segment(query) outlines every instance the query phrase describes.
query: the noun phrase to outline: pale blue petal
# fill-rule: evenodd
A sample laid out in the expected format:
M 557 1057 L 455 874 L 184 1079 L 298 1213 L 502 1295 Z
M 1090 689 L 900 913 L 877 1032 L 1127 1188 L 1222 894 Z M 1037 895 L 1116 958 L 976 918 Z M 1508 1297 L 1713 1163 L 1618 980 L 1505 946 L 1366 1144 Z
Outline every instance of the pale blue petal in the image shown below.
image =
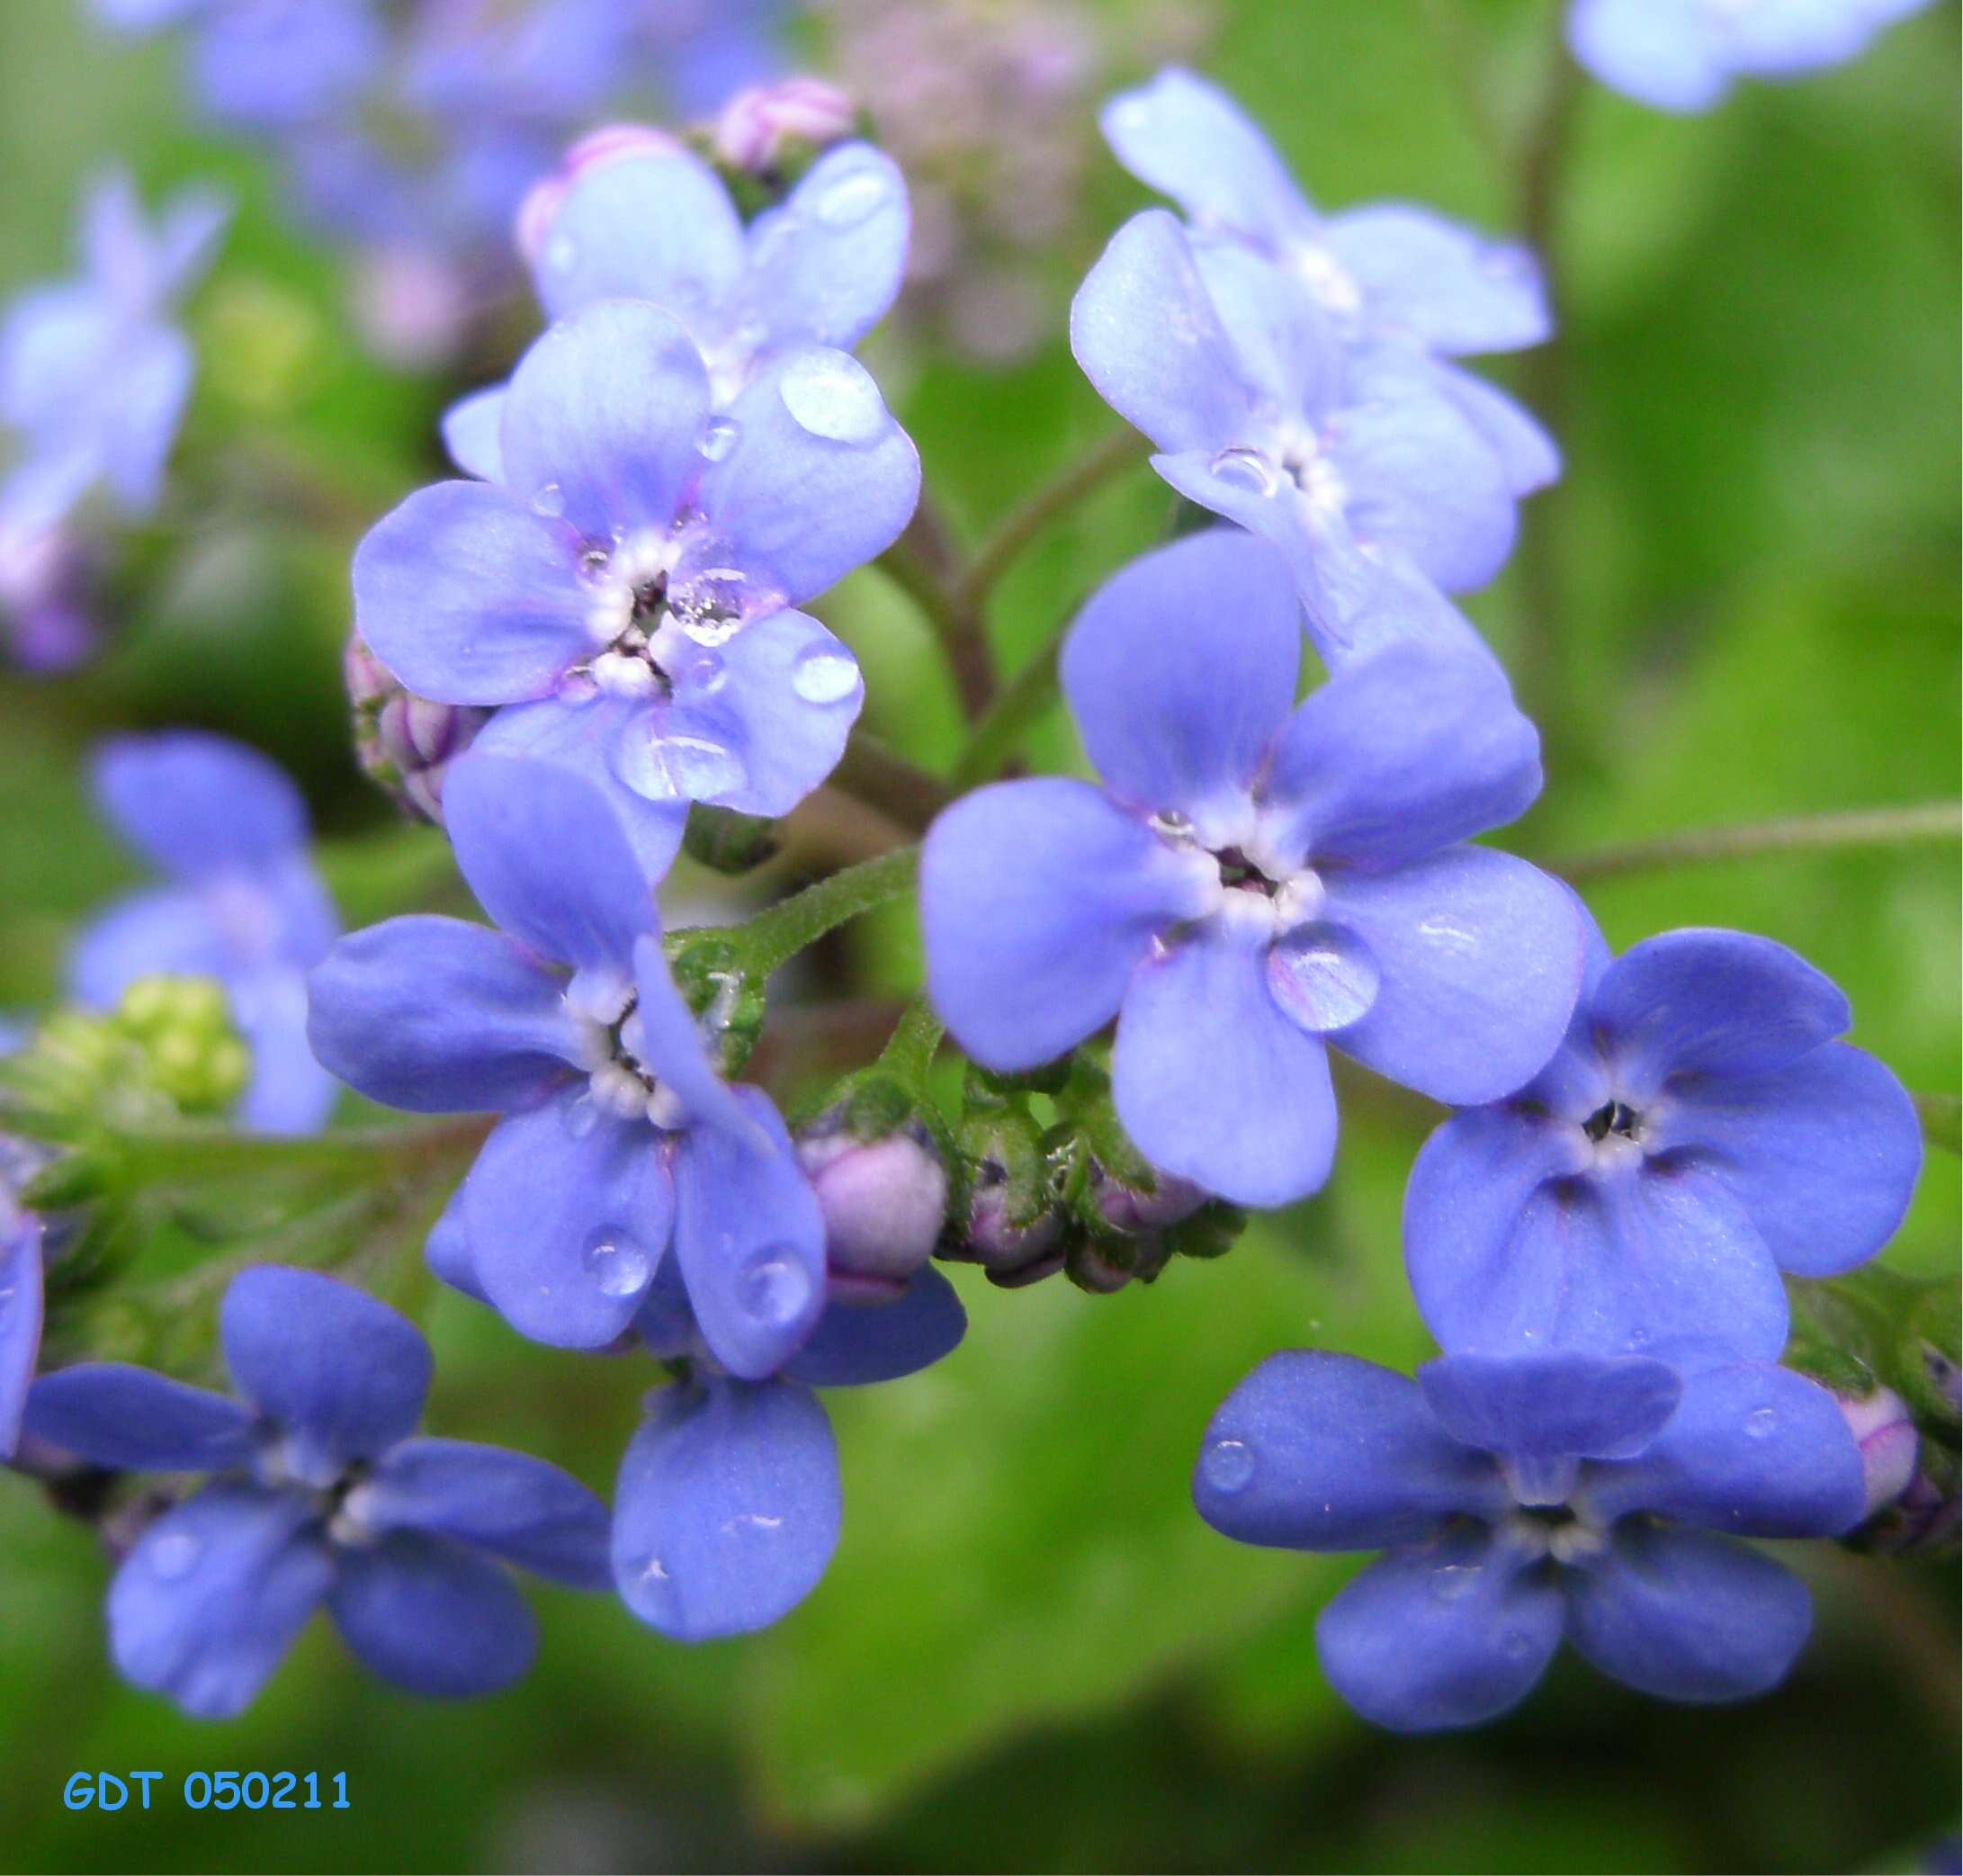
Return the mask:
M 1389 202 L 1351 209 L 1327 217 L 1322 236 L 1332 256 L 1362 292 L 1372 329 L 1391 329 L 1426 347 L 1450 355 L 1505 351 L 1539 344 L 1551 337 L 1552 319 L 1540 268 L 1530 250 L 1515 242 L 1492 239 L 1422 207 Z
M 254 1449 L 253 1415 L 231 1397 L 182 1383 L 141 1368 L 118 1363 L 84 1363 L 43 1376 L 28 1394 L 23 1426 L 35 1438 L 99 1468 L 136 1471 L 215 1471 L 246 1461 Z
M 280 767 L 256 750 L 226 738 L 191 730 L 113 738 L 97 746 L 91 761 L 91 778 L 98 807 L 121 836 L 159 871 L 169 876 L 196 879 L 223 871 L 269 865 L 307 843 L 308 814 L 299 791 Z
M 1497 1455 L 1554 1459 L 1564 1457 L 1626 1458 L 1648 1447 L 1678 1407 L 1684 1389 L 1676 1371 L 1665 1363 L 1645 1356 L 1604 1356 L 1549 1351 L 1511 1356 L 1452 1354 L 1421 1366 L 1416 1379 L 1439 1424 L 1457 1441 Z
M 911 222 L 904 179 L 892 159 L 866 143 L 853 141 L 830 148 L 815 163 L 782 207 L 759 215 L 748 229 L 749 265 L 735 329 L 755 325 L 769 346 L 804 340 L 849 350 L 880 320 L 901 291 Z
M 497 384 L 471 394 L 451 405 L 442 418 L 442 433 L 446 449 L 454 466 L 466 474 L 494 484 L 504 481 L 501 430 L 507 386 Z
M 11 1458 L 16 1450 L 23 1414 L 38 1362 L 43 1316 L 43 1274 L 40 1225 L 33 1216 L 15 1214 L 9 1219 L 3 1215 L 12 1209 L 10 1202 L 0 1201 L 0 1463 Z

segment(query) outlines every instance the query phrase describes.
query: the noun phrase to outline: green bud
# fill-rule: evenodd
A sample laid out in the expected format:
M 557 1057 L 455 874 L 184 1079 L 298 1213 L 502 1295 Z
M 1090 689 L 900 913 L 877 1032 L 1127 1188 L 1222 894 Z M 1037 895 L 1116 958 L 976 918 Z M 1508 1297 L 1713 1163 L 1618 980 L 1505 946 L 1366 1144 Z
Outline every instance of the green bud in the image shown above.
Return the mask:
M 125 991 L 110 1019 L 113 1030 L 137 1050 L 147 1081 L 185 1118 L 218 1118 L 231 1111 L 243 1093 L 251 1073 L 251 1055 L 232 1022 L 227 992 L 212 978 L 159 975 L 137 978 Z
M 692 858 L 722 875 L 738 875 L 749 872 L 775 857 L 782 846 L 776 821 L 697 803 L 690 807 L 685 829 L 683 847 Z
M 713 1063 L 725 1078 L 736 1076 L 747 1063 L 761 1032 L 767 1003 L 765 982 L 748 969 L 739 948 L 723 929 L 711 928 L 688 928 L 668 934 L 663 948 L 677 988 L 698 1019 Z

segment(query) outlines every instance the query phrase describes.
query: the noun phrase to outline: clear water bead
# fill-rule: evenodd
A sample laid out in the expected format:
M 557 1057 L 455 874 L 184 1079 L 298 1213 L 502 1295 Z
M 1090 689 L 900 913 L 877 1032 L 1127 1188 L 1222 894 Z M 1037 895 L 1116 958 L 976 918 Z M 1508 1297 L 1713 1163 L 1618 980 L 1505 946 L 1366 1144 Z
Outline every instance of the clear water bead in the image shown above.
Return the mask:
M 1273 465 L 1263 453 L 1251 447 L 1233 445 L 1218 452 L 1209 462 L 1209 471 L 1216 479 L 1267 497 L 1273 496 L 1278 484 L 1278 480 Z
M 882 434 L 886 421 L 885 408 L 876 384 L 862 365 L 843 353 L 816 348 L 802 354 L 786 365 L 780 380 L 780 394 L 790 415 L 806 432 L 824 439 L 856 445 L 869 444 Z
M 792 673 L 792 688 L 803 702 L 821 705 L 838 702 L 852 695 L 860 684 L 860 674 L 856 660 L 841 648 L 821 643 L 805 650 L 795 660 Z
M 533 494 L 530 504 L 533 512 L 546 518 L 558 518 L 565 515 L 566 500 L 562 486 L 556 482 L 548 482 Z
M 724 416 L 711 419 L 704 426 L 697 444 L 699 453 L 711 462 L 718 462 L 726 460 L 740 439 L 740 426 L 735 419 Z
M 1222 1440 L 1212 1443 L 1203 1457 L 1202 1468 L 1206 1482 L 1218 1490 L 1230 1493 L 1241 1491 L 1251 1481 L 1255 1468 L 1253 1450 L 1244 1442 L 1234 1440 Z
M 731 750 L 708 740 L 686 735 L 667 736 L 635 736 L 623 739 L 615 758 L 616 770 L 630 788 L 650 800 L 708 800 L 739 788 L 746 776 L 743 765 Z
M 843 231 L 862 223 L 888 199 L 889 192 L 885 176 L 874 168 L 854 170 L 832 181 L 818 197 L 815 211 L 820 223 L 835 231 Z
M 812 1294 L 812 1279 L 804 1266 L 787 1247 L 766 1246 L 752 1253 L 739 1274 L 736 1291 L 739 1307 L 755 1321 L 771 1327 L 780 1327 L 792 1322 L 805 1307 Z
M 642 1246 L 628 1234 L 610 1227 L 596 1234 L 583 1252 L 583 1265 L 605 1296 L 619 1298 L 633 1296 L 645 1288 L 652 1274 L 653 1261 Z
M 1749 1436 L 1759 1439 L 1766 1438 L 1776 1430 L 1779 1416 L 1771 1406 L 1761 1406 L 1749 1413 L 1744 1422 L 1745 1431 Z

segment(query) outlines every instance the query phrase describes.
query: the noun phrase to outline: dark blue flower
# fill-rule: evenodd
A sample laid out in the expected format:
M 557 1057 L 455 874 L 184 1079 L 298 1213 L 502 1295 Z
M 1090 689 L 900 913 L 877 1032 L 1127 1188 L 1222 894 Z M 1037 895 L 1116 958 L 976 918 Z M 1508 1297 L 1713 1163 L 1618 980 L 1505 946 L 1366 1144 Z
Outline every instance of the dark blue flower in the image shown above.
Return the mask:
M 702 799 L 756 814 L 783 814 L 831 770 L 864 697 L 851 651 L 796 606 L 884 549 L 909 520 L 919 491 L 919 459 L 866 373 L 846 353 L 816 345 L 781 349 L 723 414 L 713 413 L 709 374 L 685 328 L 649 303 L 605 300 L 550 330 L 522 360 L 499 413 L 495 481 L 441 483 L 414 494 L 366 536 L 354 562 L 357 626 L 375 655 L 413 692 L 447 703 L 506 705 L 481 734 L 478 749 L 552 752 L 665 824 L 677 803 Z
M 1762 1693 L 1783 1678 L 1810 1629 L 1810 1601 L 1800 1579 L 1735 1539 L 1834 1535 L 1858 1521 L 1865 1501 L 1860 1453 L 1833 1396 L 1807 1379 L 1768 1363 L 1727 1364 L 1683 1375 L 1650 1358 L 1450 1356 L 1421 1368 L 1416 1381 L 1351 1356 L 1296 1350 L 1268 1358 L 1228 1396 L 1208 1427 L 1194 1477 L 1195 1504 L 1213 1527 L 1241 1541 L 1315 1551 L 1387 1550 L 1324 1608 L 1317 1622 L 1318 1652 L 1334 1689 L 1365 1718 L 1402 1732 L 1472 1725 L 1507 1710 L 1531 1691 L 1564 1636 L 1600 1670 L 1640 1691 L 1680 1701 L 1723 1701 Z
M 0 1463 L 12 1458 L 17 1448 L 25 1399 L 38 1365 L 43 1315 L 43 1225 L 40 1217 L 20 1203 L 19 1184 L 39 1164 L 40 1155 L 24 1143 L 0 1134 Z
M 1569 17 L 1569 40 L 1576 58 L 1600 82 L 1654 107 L 1682 112 L 1707 109 L 1723 98 L 1736 77 L 1783 78 L 1797 76 L 1857 57 L 1884 28 L 1927 5 L 1929 0 L 1574 0 Z
M 678 1277 L 708 1342 L 730 1372 L 751 1378 L 774 1374 L 810 1333 L 824 1301 L 823 1220 L 775 1108 L 758 1090 L 726 1086 L 711 1065 L 701 1028 L 668 974 L 652 892 L 606 794 L 555 765 L 485 754 L 480 741 L 449 777 L 445 817 L 461 870 L 501 930 L 434 916 L 400 917 L 344 938 L 312 975 L 310 1037 L 322 1062 L 370 1097 L 410 1110 L 501 1112 L 453 1209 L 482 1291 L 520 1332 L 558 1346 L 602 1347 L 629 1329 L 664 1266 Z
M 100 1466 L 139 1471 L 211 1472 L 213 1478 L 147 1530 L 117 1572 L 107 1604 L 112 1656 L 123 1674 L 202 1718 L 227 1718 L 248 1705 L 315 1609 L 324 1602 L 347 1645 L 371 1670 L 421 1695 L 457 1696 L 492 1692 L 523 1674 L 535 1649 L 534 1620 L 501 1563 L 587 1589 L 606 1585 L 606 1508 L 578 1482 L 548 1463 L 503 1449 L 413 1436 L 431 1378 L 429 1347 L 409 1322 L 365 1294 L 318 1273 L 266 1265 L 242 1271 L 227 1290 L 220 1317 L 226 1361 L 244 1404 L 134 1367 L 93 1363 L 56 1371 L 34 1385 L 26 1422 L 35 1438 Z
M 52 524 L 84 493 L 100 486 L 127 512 L 143 515 L 155 506 L 193 377 L 191 345 L 169 320 L 173 305 L 206 269 L 230 210 L 211 191 L 184 191 L 166 207 L 154 231 L 146 222 L 130 177 L 116 171 L 96 184 L 84 203 L 78 242 L 83 270 L 80 279 L 30 288 L 13 301 L 0 327 L 0 426 L 18 435 L 18 458 L 0 490 L 0 507 L 12 516 Z
M 93 768 L 101 811 L 130 845 L 165 876 L 163 884 L 131 894 L 104 911 L 80 934 L 69 961 L 70 986 L 79 1001 L 99 1009 L 112 1009 L 131 981 L 155 974 L 212 976 L 225 986 L 233 1018 L 252 1050 L 253 1073 L 238 1111 L 245 1126 L 274 1133 L 309 1132 L 323 1124 L 336 1097 L 333 1081 L 313 1058 L 306 1041 L 305 972 L 324 956 L 339 929 L 336 915 L 309 857 L 307 813 L 298 790 L 274 764 L 253 750 L 201 732 L 175 732 L 114 739 L 99 749 Z
M 1058 776 L 982 788 L 943 813 L 926 839 L 920 875 L 929 992 L 955 1038 L 981 1064 L 1021 1071 L 1054 1057 L 1116 1017 L 1114 1097 L 1125 1128 L 1152 1164 L 1242 1204 L 1280 1205 L 1317 1189 L 1329 1172 L 1337 1128 L 1325 1044 L 1439 1100 L 1475 1085 L 1503 1093 L 1546 1062 L 1565 1029 L 1581 977 L 1582 936 L 1565 889 L 1521 860 L 1465 841 L 1519 814 L 1540 787 L 1537 740 L 1490 660 L 1398 645 L 1343 669 L 1298 707 L 1294 703 L 1303 649 L 1297 602 L 1282 559 L 1261 542 L 1222 529 L 1146 555 L 1105 584 L 1072 628 L 1062 655 L 1062 685 L 1102 786 Z
M 1406 1261 L 1421 1313 L 1442 1345 L 1452 1351 L 1572 1347 L 1608 1352 L 1706 1344 L 1747 1358 L 1775 1359 L 1784 1345 L 1788 1316 L 1780 1271 L 1815 1279 L 1842 1272 L 1876 1252 L 1904 1216 L 1922 1159 L 1921 1133 L 1912 1101 L 1890 1072 L 1869 1055 L 1835 1040 L 1851 1021 L 1847 1001 L 1830 981 L 1782 944 L 1735 932 L 1692 929 L 1648 938 L 1615 961 L 1591 924 L 1583 992 L 1564 1043 L 1537 1077 L 1505 1101 L 1457 1114 L 1428 1140 L 1414 1167 L 1403 1214 Z

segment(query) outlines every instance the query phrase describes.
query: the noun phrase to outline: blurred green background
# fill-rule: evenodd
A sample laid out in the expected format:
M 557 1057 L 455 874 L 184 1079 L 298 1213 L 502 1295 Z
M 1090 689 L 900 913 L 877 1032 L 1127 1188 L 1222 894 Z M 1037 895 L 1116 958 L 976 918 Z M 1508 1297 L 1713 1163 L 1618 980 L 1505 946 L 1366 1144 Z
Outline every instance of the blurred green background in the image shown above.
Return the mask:
M 774 1632 L 689 1651 L 600 1602 L 546 1592 L 540 1665 L 515 1692 L 462 1709 L 411 1703 L 362 1675 L 318 1627 L 246 1719 L 202 1726 L 120 1685 L 104 1665 L 94 1539 L 0 1477 L 0 1866 L 15 1869 L 1681 1870 L 1905 1868 L 1958 1810 L 1956 1573 L 1811 1553 L 1819 1632 L 1789 1686 L 1755 1707 L 1703 1711 L 1649 1704 L 1564 1661 L 1521 1714 L 1476 1735 L 1413 1743 L 1376 1735 L 1336 1704 L 1314 1665 L 1313 1616 L 1351 1566 L 1232 1547 L 1192 1515 L 1185 1477 L 1208 1412 L 1235 1378 L 1277 1346 L 1324 1342 L 1403 1365 L 1428 1351 L 1400 1278 L 1397 1202 L 1426 1114 L 1352 1082 L 1337 1178 L 1316 1201 L 1264 1220 L 1223 1263 L 1177 1263 L 1156 1287 L 1093 1299 L 1056 1280 L 1017 1294 L 964 1280 L 973 1328 L 955 1358 L 909 1382 L 830 1400 L 844 1456 L 846 1535 L 825 1584 Z M 1535 516 L 1560 596 L 1552 648 L 1523 633 L 1518 569 L 1472 608 L 1546 709 L 1555 750 L 1546 800 L 1508 841 L 1546 857 L 1722 821 L 1954 797 L 1958 781 L 1958 30 L 1947 4 L 1901 26 L 1856 65 L 1680 121 L 1591 90 L 1582 100 L 1564 206 L 1567 481 Z M 364 360 L 349 332 L 337 261 L 291 229 L 256 159 L 200 133 L 181 105 L 171 52 L 96 39 L 67 0 L 0 0 L 0 294 L 66 267 L 77 180 L 121 157 L 146 188 L 218 174 L 241 195 L 241 218 L 190 319 L 203 364 L 175 505 L 118 577 L 123 634 L 102 665 L 58 683 L 0 676 L 0 1010 L 46 1002 L 73 922 L 133 875 L 87 811 L 77 757 L 107 727 L 198 721 L 272 749 L 308 786 L 350 922 L 399 909 L 419 852 L 351 766 L 337 673 L 350 545 L 364 523 L 437 468 L 432 420 L 460 383 L 394 375 Z M 1509 167 L 1466 108 L 1471 85 L 1506 134 L 1529 112 L 1551 15 L 1546 0 L 1249 0 L 1215 6 L 1204 65 L 1245 100 L 1323 203 L 1403 195 L 1501 228 L 1518 214 Z M 1942 846 L 1793 856 L 1620 880 L 1588 895 L 1617 946 L 1672 924 L 1734 923 L 1798 946 L 1851 994 L 1860 1041 L 1920 1090 L 1958 1087 L 1958 854 Z M 1047 345 L 1014 368 L 984 370 L 895 336 L 868 348 L 946 510 L 969 537 L 1112 423 L 1069 360 L 1062 313 L 1092 247 L 1053 256 Z M 435 1430 L 529 1447 L 605 1488 L 653 1368 L 551 1354 L 453 1298 L 434 1299 Z M 1140 471 L 1051 534 L 1001 591 L 994 627 L 1005 668 L 1165 522 L 1165 490 Z M 820 605 L 867 664 L 870 726 L 923 763 L 951 759 L 957 715 L 919 622 L 869 573 Z M 197 1769 L 345 1771 L 353 1809 L 301 1814 L 185 1813 L 174 1792 Z M 1938 1153 L 1889 1261 L 1930 1274 L 1957 1269 L 1959 1170 Z M 807 994 L 905 986 L 915 965 L 908 920 L 886 920 L 822 964 Z M 106 1818 L 62 1809 L 70 1772 L 162 1768 L 158 1810 Z M 1101 156 L 1088 172 L 1092 241 L 1144 198 Z M 1056 713 L 1030 741 L 1039 764 L 1080 759 Z

